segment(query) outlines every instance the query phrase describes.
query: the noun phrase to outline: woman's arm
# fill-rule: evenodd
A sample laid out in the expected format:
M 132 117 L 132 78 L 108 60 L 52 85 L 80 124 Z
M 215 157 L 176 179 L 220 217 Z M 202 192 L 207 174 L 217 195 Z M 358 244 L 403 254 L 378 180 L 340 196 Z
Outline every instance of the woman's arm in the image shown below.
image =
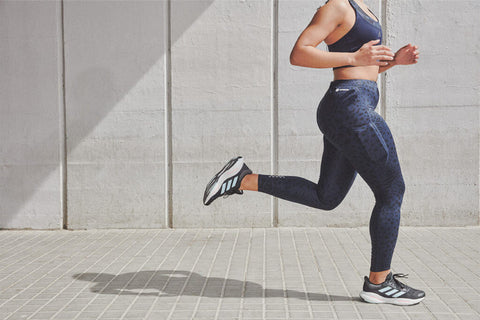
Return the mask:
M 380 66 L 379 69 L 378 73 L 380 74 L 380 73 L 384 72 L 393 67 L 396 65 L 394 60 L 391 61 L 390 60 L 386 66 Z
M 393 61 L 389 61 L 387 66 L 381 66 L 379 69 L 379 73 L 381 73 L 387 70 L 396 65 L 406 65 L 415 64 L 417 63 L 419 58 L 419 54 L 418 47 L 410 44 L 407 44 L 407 45 L 399 49 L 396 53 Z
M 346 0 L 331 0 L 326 4 L 318 9 L 310 23 L 300 35 L 295 44 L 290 56 L 290 60 L 291 64 L 299 66 L 315 68 L 329 68 L 349 65 L 356 66 L 373 65 L 386 66 L 389 60 L 393 60 L 393 54 L 387 46 L 375 46 L 378 40 L 371 41 L 363 46 L 358 51 L 353 53 L 341 52 L 328 52 L 315 48 L 340 25 L 343 23 L 350 6 Z

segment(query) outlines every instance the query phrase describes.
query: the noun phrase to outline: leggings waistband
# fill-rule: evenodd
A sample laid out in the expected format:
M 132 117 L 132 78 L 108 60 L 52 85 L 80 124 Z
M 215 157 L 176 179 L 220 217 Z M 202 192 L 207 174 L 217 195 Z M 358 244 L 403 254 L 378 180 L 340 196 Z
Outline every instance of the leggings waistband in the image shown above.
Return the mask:
M 360 87 L 368 88 L 377 89 L 377 82 L 372 80 L 362 79 L 346 79 L 344 80 L 335 80 L 330 83 L 330 88 L 335 88 L 339 86 L 343 86 Z

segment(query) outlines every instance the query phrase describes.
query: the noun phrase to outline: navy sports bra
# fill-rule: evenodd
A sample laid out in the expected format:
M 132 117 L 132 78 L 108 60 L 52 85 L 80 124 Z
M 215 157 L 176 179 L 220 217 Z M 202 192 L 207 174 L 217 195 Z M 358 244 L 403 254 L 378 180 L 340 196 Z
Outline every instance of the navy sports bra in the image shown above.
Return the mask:
M 381 26 L 378 20 L 376 21 L 364 12 L 362 8 L 353 0 L 348 0 L 355 12 L 355 23 L 351 29 L 340 39 L 327 47 L 330 52 L 354 52 L 361 48 L 366 43 L 372 40 L 381 39 L 378 45 L 382 43 L 382 31 Z M 347 66 L 335 67 L 334 70 L 339 68 L 354 67 L 349 65 Z M 374 16 L 374 14 L 370 11 Z

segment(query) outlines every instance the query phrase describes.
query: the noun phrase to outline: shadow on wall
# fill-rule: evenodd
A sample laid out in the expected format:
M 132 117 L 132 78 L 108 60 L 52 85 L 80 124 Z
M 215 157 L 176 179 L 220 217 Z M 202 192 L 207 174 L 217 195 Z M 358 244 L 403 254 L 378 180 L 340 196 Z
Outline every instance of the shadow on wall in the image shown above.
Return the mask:
M 66 96 L 67 150 L 69 157 L 94 129 L 156 64 L 160 64 L 165 53 L 165 1 L 64 1 L 64 33 Z M 12 184 L 11 188 L 3 187 L 1 213 L 4 217 L 0 219 L 0 227 L 10 227 L 10 221 L 23 212 L 25 205 L 35 197 L 43 198 L 41 203 L 48 206 L 48 210 L 41 206 L 32 210 L 58 212 L 60 198 L 56 196 L 56 189 L 51 190 L 57 178 L 46 188 L 39 190 L 52 173 L 58 170 L 58 108 L 51 100 L 41 111 L 49 116 L 48 121 L 44 121 L 40 118 L 33 122 L 33 128 L 22 129 L 26 145 L 13 146 L 21 159 L 9 159 L 13 165 L 2 165 L 0 175 L 6 179 L 5 185 Z M 29 9 L 40 14 L 18 15 L 21 19 L 9 20 L 10 28 L 27 28 L 27 34 L 56 15 L 54 3 L 48 1 L 35 3 L 11 3 L 4 9 L 19 12 Z M 131 96 L 127 105 L 139 112 L 137 105 L 146 106 L 154 100 L 156 112 L 164 112 L 163 65 L 153 70 L 155 74 L 149 84 Z M 180 37 L 211 4 L 213 0 L 178 1 L 172 0 L 172 7 L 183 13 L 181 21 L 175 21 L 171 42 L 175 43 Z M 32 110 L 17 110 L 16 106 L 24 103 L 22 99 L 13 97 L 6 114 L 22 121 Z M 29 46 L 23 49 L 32 51 L 25 59 L 33 56 L 40 60 L 36 51 L 43 50 L 42 57 L 58 52 L 53 40 L 51 47 Z M 96 150 L 91 150 L 91 142 L 88 151 L 73 161 L 98 162 Z M 35 61 L 30 63 L 46 68 L 53 68 L 60 64 L 56 61 Z M 117 128 L 113 127 L 114 134 L 105 130 L 104 136 L 91 138 L 115 141 Z M 11 82 L 29 81 L 31 74 L 17 74 Z M 57 97 L 58 88 L 56 83 L 49 86 L 51 96 Z M 56 33 L 56 22 L 49 22 L 49 33 Z M 164 130 L 162 121 L 153 132 L 160 132 L 160 140 Z M 42 90 L 35 90 L 23 94 L 40 95 Z M 50 81 L 37 76 L 34 81 Z M 135 132 L 136 128 L 127 128 L 128 133 Z M 145 133 L 132 138 L 143 139 Z M 128 108 L 123 108 L 128 121 Z M 26 125 L 18 120 L 20 129 Z M 14 135 L 19 135 L 18 129 L 14 127 Z M 33 96 L 27 99 L 35 101 L 38 97 Z M 19 141 L 16 137 L 6 141 Z M 52 39 L 56 34 L 46 34 Z M 35 225 L 26 225 L 22 227 L 35 227 Z M 137 122 L 131 126 L 142 125 Z
M 205 277 L 197 273 L 193 272 L 178 270 L 159 270 L 157 271 L 143 271 L 116 275 L 101 273 L 87 273 L 77 274 L 72 277 L 77 280 L 90 281 L 95 285 L 89 290 L 94 293 L 124 295 L 147 296 L 177 296 L 181 295 L 190 296 L 199 296 L 217 298 L 261 298 L 265 296 L 266 298 L 281 297 L 295 298 L 303 300 L 318 301 L 360 301 L 360 298 L 354 297 L 323 294 L 319 293 L 303 292 L 295 290 L 268 289 L 257 283 L 249 281 L 242 281 L 234 279 L 211 277 Z

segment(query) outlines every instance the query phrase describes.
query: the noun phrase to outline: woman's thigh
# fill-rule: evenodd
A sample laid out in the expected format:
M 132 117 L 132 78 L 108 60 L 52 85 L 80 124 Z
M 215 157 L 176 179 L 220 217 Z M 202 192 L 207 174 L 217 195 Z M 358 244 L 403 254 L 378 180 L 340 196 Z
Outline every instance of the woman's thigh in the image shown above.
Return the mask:
M 318 195 L 323 201 L 339 203 L 342 201 L 350 189 L 355 179 L 356 175 L 355 169 L 350 162 L 347 157 L 324 136 L 324 149 L 323 153 L 319 180 L 318 183 Z

